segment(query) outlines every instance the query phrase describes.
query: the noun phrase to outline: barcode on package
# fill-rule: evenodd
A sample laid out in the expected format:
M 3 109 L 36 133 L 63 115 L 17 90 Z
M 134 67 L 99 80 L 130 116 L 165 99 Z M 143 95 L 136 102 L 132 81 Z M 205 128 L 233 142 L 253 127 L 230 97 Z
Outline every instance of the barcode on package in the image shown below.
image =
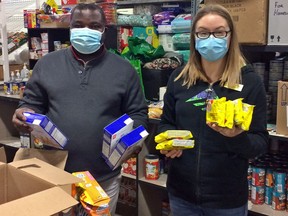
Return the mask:
M 64 145 L 66 141 L 66 138 L 56 127 L 51 134 L 52 137 L 62 146 Z

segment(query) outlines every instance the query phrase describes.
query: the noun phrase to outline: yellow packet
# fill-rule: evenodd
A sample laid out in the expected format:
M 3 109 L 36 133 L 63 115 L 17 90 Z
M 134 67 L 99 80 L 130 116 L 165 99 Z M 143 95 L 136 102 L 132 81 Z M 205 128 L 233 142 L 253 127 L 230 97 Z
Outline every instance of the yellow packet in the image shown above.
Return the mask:
M 239 125 L 242 124 L 243 120 L 244 122 L 243 115 L 243 109 L 242 102 L 243 98 L 238 98 L 240 99 L 233 100 L 234 106 L 234 121 L 235 125 Z
M 92 216 L 95 216 L 110 215 L 109 203 L 110 199 L 109 197 L 99 184 L 88 171 L 85 171 L 81 172 L 77 172 L 71 173 L 75 176 L 82 179 L 84 181 L 79 183 L 78 183 L 73 186 L 73 191 L 72 195 L 75 197 L 78 197 L 79 200 L 81 204 L 80 210 L 82 208 L 87 213 Z
M 224 127 L 225 125 L 225 119 L 226 99 L 227 98 L 223 97 L 219 99 L 212 99 L 207 101 L 206 120 L 207 122 L 216 123 L 217 123 L 218 126 Z
M 241 125 L 241 128 L 246 131 L 248 131 L 249 130 L 252 119 L 252 117 L 255 105 L 251 105 L 246 103 L 242 103 L 243 107 L 243 121 Z
M 173 140 L 168 140 L 157 144 L 156 146 L 156 150 L 179 150 L 190 149 L 194 147 L 194 140 L 176 139 L 171 139 Z
M 225 118 L 225 127 L 232 129 L 234 124 L 234 104 L 233 102 L 229 100 L 230 101 L 226 101 L 226 105 Z
M 154 139 L 156 143 L 160 143 L 166 141 L 166 140 L 177 139 L 189 139 L 193 137 L 191 132 L 187 130 L 168 130 L 166 131 L 161 133 L 157 135 L 156 135 Z

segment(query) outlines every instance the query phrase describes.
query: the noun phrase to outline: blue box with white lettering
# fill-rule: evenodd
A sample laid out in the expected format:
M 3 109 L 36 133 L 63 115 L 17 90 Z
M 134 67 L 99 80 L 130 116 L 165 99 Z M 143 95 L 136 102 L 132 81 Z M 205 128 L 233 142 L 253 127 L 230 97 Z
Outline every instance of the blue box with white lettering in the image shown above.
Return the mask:
M 143 126 L 139 126 L 121 138 L 119 142 L 116 146 L 112 153 L 106 161 L 106 162 L 112 170 L 113 170 L 122 165 L 122 163 L 126 161 L 128 156 L 129 156 L 137 150 L 137 148 L 142 148 L 143 143 L 149 134 Z
M 102 147 L 102 155 L 104 159 L 107 159 L 110 155 L 121 138 L 132 130 L 134 121 L 126 114 L 124 114 L 108 125 L 104 128 L 103 140 Z
M 64 147 L 67 143 L 68 139 L 46 115 L 44 115 L 36 113 L 24 112 L 23 114 L 26 118 L 26 122 L 29 126 L 33 128 L 32 132 L 31 133 L 34 137 L 39 139 L 45 145 L 53 147 L 59 149 L 63 149 Z

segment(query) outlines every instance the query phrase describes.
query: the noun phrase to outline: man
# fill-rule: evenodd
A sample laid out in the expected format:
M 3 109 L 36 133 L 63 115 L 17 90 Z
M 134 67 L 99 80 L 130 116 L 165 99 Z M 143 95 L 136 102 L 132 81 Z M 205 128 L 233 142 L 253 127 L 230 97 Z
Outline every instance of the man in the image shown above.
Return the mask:
M 147 120 L 147 106 L 142 92 L 138 75 L 129 62 L 114 54 L 107 51 L 104 44 L 106 19 L 102 9 L 94 4 L 77 4 L 71 13 L 70 34 L 71 47 L 63 50 L 53 52 L 46 55 L 38 61 L 33 70 L 33 74 L 26 86 L 23 98 L 13 116 L 13 123 L 19 130 L 24 132 L 31 129 L 25 123 L 24 111 L 36 112 L 47 115 L 69 139 L 65 148 L 68 152 L 68 160 L 65 168 L 68 172 L 83 171 L 88 170 L 101 185 L 112 200 L 109 204 L 112 215 L 114 215 L 117 201 L 120 183 L 120 167 L 113 171 L 108 167 L 101 155 L 103 135 L 103 128 L 126 112 L 134 121 L 134 127 L 141 125 L 146 126 Z

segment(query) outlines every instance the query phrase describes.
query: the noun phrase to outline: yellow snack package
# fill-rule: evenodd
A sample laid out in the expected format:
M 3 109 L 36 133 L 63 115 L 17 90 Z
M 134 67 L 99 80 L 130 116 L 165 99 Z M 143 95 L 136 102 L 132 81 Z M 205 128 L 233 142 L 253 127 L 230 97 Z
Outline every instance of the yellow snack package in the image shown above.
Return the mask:
M 243 115 L 243 107 L 242 105 L 243 101 L 242 103 L 243 98 L 238 98 L 240 99 L 233 100 L 234 106 L 234 121 L 235 125 L 239 125 L 242 124 L 243 120 L 244 122 Z
M 77 205 L 78 209 L 75 211 L 79 213 L 75 215 L 85 215 L 87 214 L 93 216 L 111 216 L 110 212 L 109 205 L 110 198 L 98 183 L 88 171 L 85 171 L 81 172 L 77 172 L 71 173 L 75 176 L 82 179 L 84 181 L 79 183 L 78 183 L 73 186 L 73 191 L 72 195 L 78 199 L 80 201 L 81 205 Z M 85 212 L 85 214 L 78 214 L 81 212 Z
M 168 140 L 157 144 L 156 146 L 156 150 L 179 150 L 190 149 L 194 147 L 194 140 L 176 139 L 171 139 L 173 140 Z
M 217 123 L 218 126 L 225 127 L 225 121 L 226 99 L 227 98 L 223 97 L 219 99 L 212 99 L 207 101 L 206 120 L 207 122 L 216 123 Z
M 229 101 L 231 100 L 227 101 L 226 101 L 225 105 L 226 103 L 225 119 L 225 127 L 232 129 L 234 124 L 234 105 L 233 101 Z
M 177 139 L 182 139 L 186 140 L 191 138 L 193 137 L 191 132 L 187 130 L 168 130 L 166 131 L 161 133 L 157 135 L 156 135 L 154 139 L 156 143 L 160 143 L 166 141 L 166 140 Z
M 240 125 L 243 130 L 247 131 L 249 130 L 252 119 L 252 117 L 255 105 L 251 105 L 246 103 L 242 103 L 243 107 L 243 121 L 241 125 Z

